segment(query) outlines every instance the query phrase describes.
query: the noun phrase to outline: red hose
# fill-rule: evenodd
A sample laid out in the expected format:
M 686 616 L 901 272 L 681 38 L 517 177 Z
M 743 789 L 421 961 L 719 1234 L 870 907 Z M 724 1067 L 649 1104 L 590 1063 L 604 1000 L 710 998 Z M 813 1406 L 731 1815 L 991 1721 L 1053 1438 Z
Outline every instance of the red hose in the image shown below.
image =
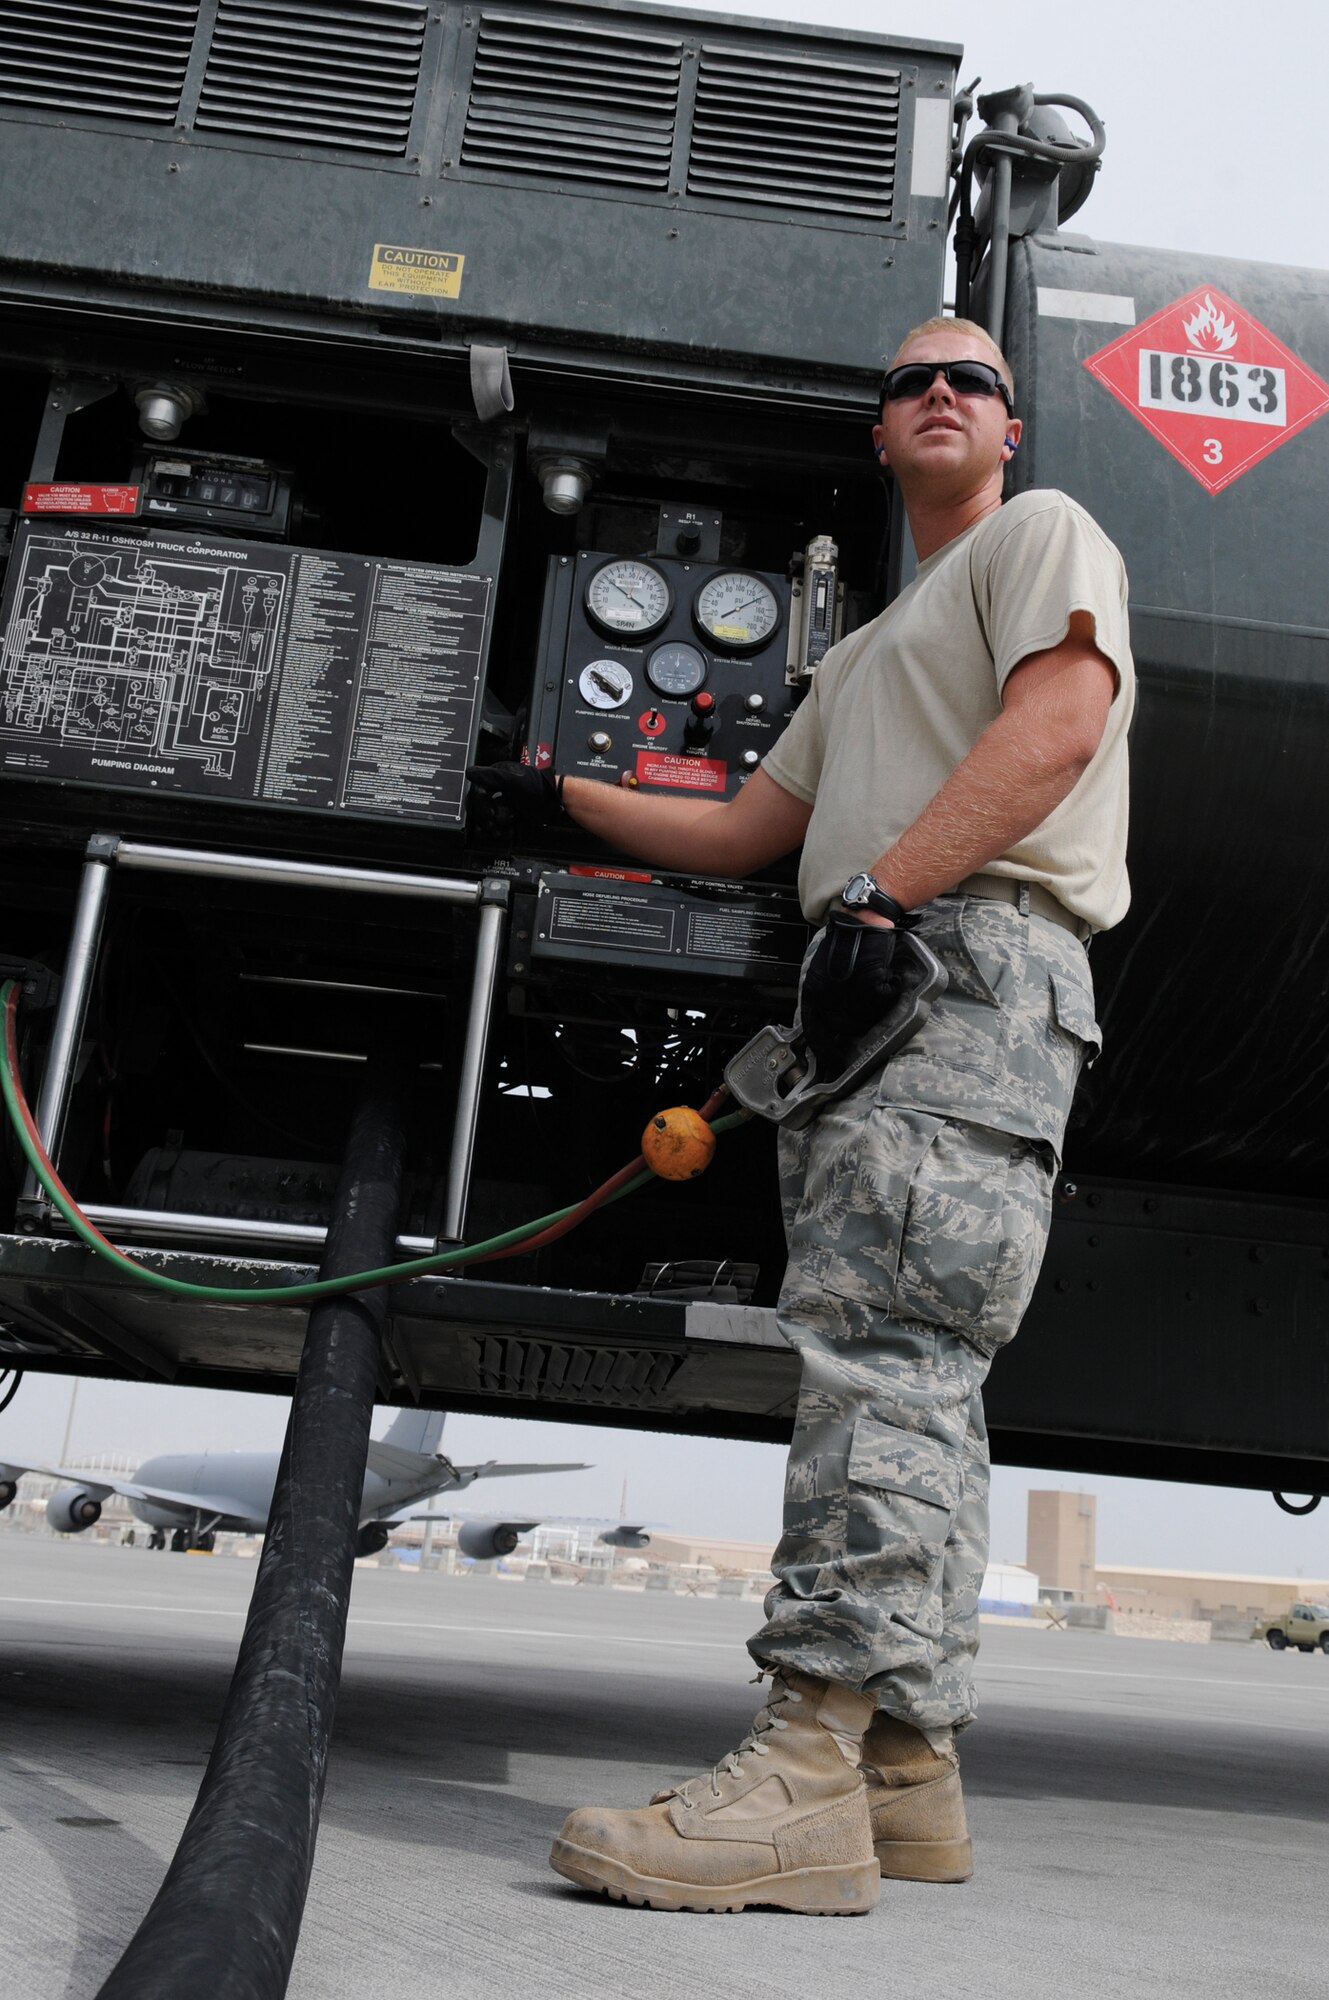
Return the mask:
M 473 1260 L 476 1264 L 529 1254 L 555 1241 L 570 1231 L 608 1200 L 639 1173 L 646 1170 L 644 1156 L 639 1156 L 612 1176 L 583 1201 L 571 1214 L 524 1242 Z M 699 1116 L 709 1124 L 716 1115 L 728 1094 L 726 1087 L 722 1085 L 711 1095 L 700 1109 Z
M 45 1169 L 94 1236 L 132 1272 L 139 1267 L 88 1220 L 52 1164 L 43 1144 L 22 1087 L 17 1041 L 18 987 L 16 983 L 9 996 L 5 1016 L 6 1057 L 21 1118 Z M 579 1225 L 647 1167 L 643 1157 L 639 1156 L 612 1175 L 562 1220 L 518 1244 L 467 1261 L 476 1264 L 527 1255 L 552 1243 Z M 698 1113 L 708 1124 L 713 1120 L 729 1092 L 722 1084 L 707 1100 Z

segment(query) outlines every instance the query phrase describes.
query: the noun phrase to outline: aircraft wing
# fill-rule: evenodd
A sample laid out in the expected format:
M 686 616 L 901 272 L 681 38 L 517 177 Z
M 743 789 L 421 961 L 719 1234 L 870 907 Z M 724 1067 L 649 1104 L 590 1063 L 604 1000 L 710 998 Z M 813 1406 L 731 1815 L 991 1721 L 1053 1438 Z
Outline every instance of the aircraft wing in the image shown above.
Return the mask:
M 591 1468 L 587 1462 L 559 1463 L 546 1462 L 538 1463 L 500 1463 L 491 1461 L 479 1466 L 457 1468 L 459 1475 L 469 1483 L 472 1479 L 499 1477 L 511 1477 L 549 1473 L 563 1473 Z
M 404 1525 L 410 1521 L 442 1523 L 454 1521 L 484 1525 L 502 1525 L 512 1527 L 519 1533 L 524 1534 L 541 1525 L 540 1519 L 529 1519 L 522 1516 L 478 1515 L 469 1513 L 427 1512 L 403 1512 L 390 1518 L 391 1522 L 385 1517 L 382 1525 Z
M 193 1492 L 182 1492 L 145 1485 L 138 1482 L 75 1468 L 29 1464 L 7 1459 L 3 1462 L 15 1473 L 48 1477 L 66 1485 L 76 1485 L 93 1499 L 104 1500 L 112 1494 L 180 1508 L 194 1514 L 247 1517 L 251 1511 L 250 1504 L 235 1497 Z
M 515 1476 L 589 1469 L 585 1462 L 563 1463 L 500 1464 L 492 1461 L 479 1466 L 454 1466 L 443 1457 L 429 1457 L 371 1439 L 367 1455 L 368 1469 L 386 1481 L 431 1487 L 441 1491 L 452 1485 L 466 1486 L 478 1478 Z

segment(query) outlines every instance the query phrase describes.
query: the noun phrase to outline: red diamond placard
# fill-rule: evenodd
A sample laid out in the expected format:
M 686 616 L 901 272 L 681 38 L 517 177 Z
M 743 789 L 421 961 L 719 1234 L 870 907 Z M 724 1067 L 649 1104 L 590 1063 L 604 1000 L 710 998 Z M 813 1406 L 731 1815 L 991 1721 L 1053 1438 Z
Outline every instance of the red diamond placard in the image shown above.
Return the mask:
M 1159 311 L 1087 359 L 1083 365 L 1214 495 L 1329 409 L 1329 386 L 1299 360 L 1269 329 L 1214 287 L 1201 287 Z

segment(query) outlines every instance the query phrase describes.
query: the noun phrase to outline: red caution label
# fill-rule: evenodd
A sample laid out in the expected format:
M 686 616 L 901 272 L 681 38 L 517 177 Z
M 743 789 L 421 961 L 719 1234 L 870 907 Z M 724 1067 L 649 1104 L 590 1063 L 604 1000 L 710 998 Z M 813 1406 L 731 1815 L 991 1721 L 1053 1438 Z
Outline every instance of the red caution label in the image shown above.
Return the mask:
M 1211 494 L 1216 494 L 1329 409 L 1329 388 L 1274 333 L 1219 290 L 1203 286 L 1161 310 L 1090 357 L 1083 364 Z
M 567 871 L 571 876 L 648 883 L 654 879 L 649 872 L 637 871 L 626 869 L 616 869 L 604 866 L 585 864 L 571 864 Z
M 137 516 L 141 489 L 134 485 L 89 484 L 69 482 L 57 483 L 26 484 L 23 492 L 22 511 L 26 514 L 93 515 L 102 516 Z
M 724 792 L 728 765 L 722 760 L 683 756 L 666 752 L 638 751 L 636 763 L 636 776 L 638 783 L 708 792 Z

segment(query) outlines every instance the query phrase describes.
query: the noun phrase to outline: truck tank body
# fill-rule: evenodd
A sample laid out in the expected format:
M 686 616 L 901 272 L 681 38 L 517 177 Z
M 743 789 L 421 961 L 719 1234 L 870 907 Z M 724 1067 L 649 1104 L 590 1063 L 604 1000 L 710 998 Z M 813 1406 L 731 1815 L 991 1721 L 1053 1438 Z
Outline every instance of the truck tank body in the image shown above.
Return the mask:
M 1122 551 L 1129 577 L 1132 642 L 1141 692 L 1132 741 L 1131 915 L 1092 947 L 1106 1052 L 1087 1077 L 1077 1108 L 1073 1151 L 1083 1170 L 1290 1195 L 1323 1194 L 1329 1155 L 1324 1086 L 1329 1056 L 1329 868 L 1324 777 L 1329 751 L 1329 570 L 1323 550 L 1329 511 L 1329 428 L 1314 423 L 1212 494 L 1084 364 L 1134 323 L 1193 293 L 1218 292 L 1244 307 L 1318 376 L 1329 379 L 1329 276 L 1056 236 L 1027 239 L 1013 250 L 1006 339 L 1026 420 L 1016 486 L 1060 487 L 1082 503 Z M 1118 320 L 1095 317 L 1102 296 Z

